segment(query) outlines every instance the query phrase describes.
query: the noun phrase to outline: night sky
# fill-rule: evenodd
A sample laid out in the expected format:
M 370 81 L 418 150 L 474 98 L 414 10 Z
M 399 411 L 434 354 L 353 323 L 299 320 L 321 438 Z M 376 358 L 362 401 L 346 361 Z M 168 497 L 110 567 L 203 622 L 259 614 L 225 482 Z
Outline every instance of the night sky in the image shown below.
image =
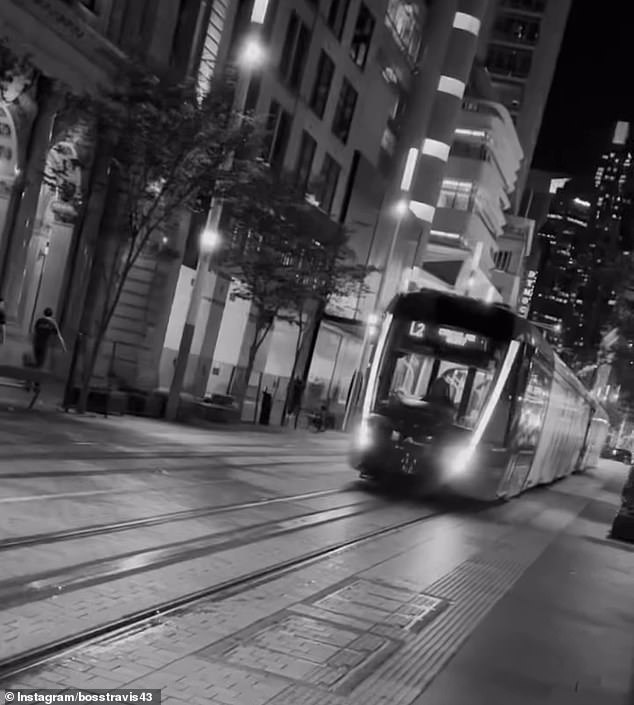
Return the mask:
M 598 156 L 609 142 L 615 122 L 620 120 L 634 121 L 634 84 L 631 79 L 634 62 L 634 27 L 626 8 L 631 0 L 573 0 L 573 5 L 546 111 L 533 167 L 579 175 L 593 170 Z

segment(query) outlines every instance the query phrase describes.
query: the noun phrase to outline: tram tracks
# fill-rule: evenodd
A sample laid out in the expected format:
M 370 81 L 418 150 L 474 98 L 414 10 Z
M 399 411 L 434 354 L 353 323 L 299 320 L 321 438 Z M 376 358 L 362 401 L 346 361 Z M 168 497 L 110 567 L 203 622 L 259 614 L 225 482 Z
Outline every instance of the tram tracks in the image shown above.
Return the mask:
M 154 475 L 158 474 L 175 475 L 188 472 L 208 472 L 212 470 L 249 470 L 255 468 L 259 471 L 268 469 L 289 468 L 295 467 L 298 463 L 318 465 L 342 459 L 342 454 L 338 453 L 308 456 L 298 454 L 276 455 L 274 459 L 263 461 L 252 454 L 241 454 L 206 455 L 178 455 L 128 456 L 124 456 L 128 459 L 150 460 L 154 461 L 186 459 L 208 461 L 204 464 L 200 462 L 194 465 L 177 465 L 169 467 L 137 467 L 83 468 L 79 470 L 62 469 L 58 470 L 48 470 L 0 472 L 0 480 L 24 480 L 50 478 L 54 479 L 63 478 L 104 477 L 115 475 Z M 81 459 L 72 457 L 63 459 L 72 461 Z M 106 456 L 106 460 L 115 459 Z
M 262 498 L 245 502 L 221 505 L 212 505 L 173 512 L 164 513 L 141 518 L 109 523 L 97 524 L 52 532 L 44 532 L 18 537 L 13 537 L 0 540 L 0 552 L 13 549 L 57 543 L 82 538 L 86 538 L 134 529 L 150 527 L 175 522 L 183 521 L 272 505 L 304 501 L 317 498 L 341 494 L 350 488 L 336 488 L 283 496 Z
M 0 663 L 0 686 L 28 670 L 43 666 L 52 661 L 69 655 L 73 652 L 106 639 L 111 640 L 137 632 L 174 613 L 209 600 L 221 600 L 323 561 L 377 539 L 427 521 L 443 514 L 442 510 L 430 509 L 424 513 L 368 531 L 357 536 L 329 544 L 256 570 L 239 573 L 231 578 L 192 592 L 129 613 L 117 618 L 11 656 Z M 323 523 L 328 523 L 347 517 L 326 515 L 328 511 L 315 513 L 313 521 L 300 526 L 282 528 L 280 533 L 287 533 Z M 373 510 L 376 506 L 357 513 L 366 513 Z

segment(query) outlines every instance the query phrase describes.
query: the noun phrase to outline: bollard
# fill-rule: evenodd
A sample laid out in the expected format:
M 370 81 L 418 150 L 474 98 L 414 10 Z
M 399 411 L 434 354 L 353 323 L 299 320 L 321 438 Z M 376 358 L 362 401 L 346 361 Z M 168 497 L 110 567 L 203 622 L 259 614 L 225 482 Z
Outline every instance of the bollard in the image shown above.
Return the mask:
M 634 543 L 634 466 L 631 466 L 621 497 L 621 506 L 613 522 L 611 532 L 611 537 L 615 539 Z

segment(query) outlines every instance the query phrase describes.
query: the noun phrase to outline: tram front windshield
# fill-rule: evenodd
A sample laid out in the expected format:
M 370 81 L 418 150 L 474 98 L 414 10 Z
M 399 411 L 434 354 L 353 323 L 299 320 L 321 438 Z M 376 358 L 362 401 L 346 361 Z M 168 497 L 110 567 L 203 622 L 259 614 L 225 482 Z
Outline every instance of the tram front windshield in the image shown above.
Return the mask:
M 493 385 L 503 351 L 491 341 L 469 332 L 439 327 L 431 328 L 425 338 L 415 339 L 409 334 L 412 326 L 398 325 L 383 362 L 376 402 L 378 408 L 395 405 L 409 407 L 415 414 L 417 409 L 425 408 L 440 414 L 461 426 L 474 428 Z

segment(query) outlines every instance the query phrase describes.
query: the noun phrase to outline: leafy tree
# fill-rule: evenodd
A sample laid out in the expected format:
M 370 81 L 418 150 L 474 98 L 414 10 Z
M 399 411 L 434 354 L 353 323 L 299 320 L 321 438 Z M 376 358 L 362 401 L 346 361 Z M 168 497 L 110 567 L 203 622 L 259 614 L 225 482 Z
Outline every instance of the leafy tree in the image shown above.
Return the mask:
M 256 176 L 245 183 L 236 198 L 227 200 L 234 236 L 231 244 L 224 253 L 223 266 L 234 275 L 236 286 L 234 296 L 252 302 L 255 308 L 255 328 L 247 359 L 246 384 L 250 378 L 257 354 L 276 321 L 283 321 L 300 327 L 292 374 L 296 369 L 309 313 L 318 311 L 333 295 L 343 295 L 362 285 L 368 268 L 351 264 L 345 230 L 304 200 L 304 194 L 291 176 L 277 173 L 263 162 L 259 162 Z
M 298 273 L 302 286 L 302 295 L 295 300 L 294 310 L 296 314 L 294 322 L 299 329 L 290 379 L 295 379 L 302 358 L 305 354 L 312 338 L 316 334 L 328 305 L 338 300 L 361 296 L 368 291 L 367 281 L 368 275 L 375 271 L 374 267 L 356 263 L 353 252 L 348 245 L 349 237 L 345 228 L 333 222 L 329 228 L 320 227 L 318 232 L 312 236 L 312 247 L 310 256 L 305 256 L 299 264 Z M 319 226 L 318 220 L 315 224 Z
M 230 197 L 237 184 L 248 182 L 249 159 L 234 158 L 231 171 L 225 170 L 229 159 L 256 138 L 253 122 L 233 112 L 234 83 L 225 77 L 216 81 L 205 96 L 197 96 L 192 84 L 177 85 L 135 69 L 122 76 L 116 85 L 121 87 L 97 96 L 72 98 L 78 111 L 93 120 L 97 140 L 108 149 L 111 156 L 111 174 L 117 189 L 109 207 L 116 209 L 116 227 L 103 238 L 101 250 L 96 257 L 92 281 L 92 327 L 85 352 L 78 412 L 85 410 L 93 374 L 103 341 L 122 294 L 128 277 L 138 259 L 161 234 L 167 224 L 187 211 L 203 210 L 212 195 Z

